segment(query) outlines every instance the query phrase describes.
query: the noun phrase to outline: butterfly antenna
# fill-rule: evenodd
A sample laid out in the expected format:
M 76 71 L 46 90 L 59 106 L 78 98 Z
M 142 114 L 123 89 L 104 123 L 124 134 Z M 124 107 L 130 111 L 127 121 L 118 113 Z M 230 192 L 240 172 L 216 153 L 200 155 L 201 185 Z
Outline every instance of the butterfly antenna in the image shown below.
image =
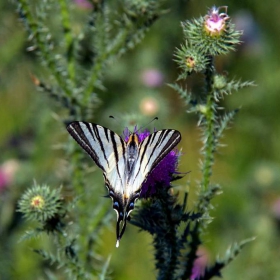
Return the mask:
M 113 116 L 111 115 L 108 117 L 116 121 L 116 123 L 117 121 L 119 125 L 120 124 L 120 120 L 117 119 Z M 133 133 L 127 126 L 127 128 L 130 134 L 134 134 Z
M 137 129 L 136 133 L 137 132 L 141 130 L 146 127 L 154 121 L 159 119 L 157 118 L 159 117 L 154 117 L 156 118 L 153 118 L 150 122 L 143 126 L 138 129 Z

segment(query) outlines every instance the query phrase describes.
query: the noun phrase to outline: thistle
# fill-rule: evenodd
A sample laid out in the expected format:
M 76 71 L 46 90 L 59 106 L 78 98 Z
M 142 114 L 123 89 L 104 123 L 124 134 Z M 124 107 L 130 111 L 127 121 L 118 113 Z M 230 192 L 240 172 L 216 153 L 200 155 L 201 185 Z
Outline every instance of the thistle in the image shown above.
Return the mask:
M 65 210 L 62 203 L 61 188 L 54 189 L 52 190 L 46 185 L 41 186 L 34 183 L 34 186 L 26 191 L 22 196 L 18 204 L 19 206 L 18 211 L 22 213 L 25 219 L 39 222 L 47 232 L 48 231 L 60 230 L 63 224 L 61 220 L 65 214 Z
M 189 92 L 186 87 L 177 83 L 169 85 L 177 91 L 188 107 L 188 112 L 198 114 L 198 125 L 202 133 L 202 146 L 201 153 L 202 157 L 200 166 L 201 170 L 201 179 L 198 185 L 199 196 L 195 206 L 190 212 L 186 210 L 187 199 L 188 193 L 185 194 L 183 203 L 178 203 L 177 194 L 172 188 L 170 182 L 159 181 L 156 185 L 157 193 L 143 202 L 131 219 L 131 223 L 148 232 L 153 236 L 153 243 L 155 251 L 155 258 L 158 275 L 157 279 L 163 280 L 192 279 L 209 279 L 215 276 L 221 276 L 221 269 L 234 259 L 244 245 L 252 239 L 237 243 L 229 249 L 224 259 L 217 258 L 213 265 L 204 263 L 202 268 L 197 269 L 199 253 L 199 247 L 203 242 L 203 234 L 211 220 L 210 211 L 213 207 L 210 201 L 221 192 L 221 187 L 211 182 L 212 169 L 214 162 L 214 155 L 220 145 L 220 140 L 224 131 L 232 121 L 238 109 L 223 114 L 219 102 L 224 96 L 244 87 L 253 85 L 253 83 L 230 80 L 225 76 L 216 72 L 215 65 L 215 57 L 233 51 L 240 42 L 239 38 L 242 32 L 235 29 L 226 7 L 213 8 L 203 17 L 182 23 L 185 43 L 175 50 L 175 59 L 181 71 L 177 80 L 185 80 L 191 75 L 198 73 L 204 75 L 204 88 L 196 94 Z M 221 13 L 222 9 L 226 10 Z M 219 115 L 217 112 L 219 107 Z

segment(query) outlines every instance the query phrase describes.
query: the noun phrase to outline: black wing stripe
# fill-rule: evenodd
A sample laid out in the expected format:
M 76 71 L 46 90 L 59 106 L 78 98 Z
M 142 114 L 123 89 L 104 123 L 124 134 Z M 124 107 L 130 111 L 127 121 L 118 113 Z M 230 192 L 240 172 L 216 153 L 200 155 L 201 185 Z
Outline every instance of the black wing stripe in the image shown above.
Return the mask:
M 179 132 L 177 131 L 173 131 L 173 134 L 164 147 L 163 149 L 162 147 L 162 151 L 155 161 L 153 163 L 150 169 L 150 170 L 147 175 L 151 173 L 153 170 L 168 153 L 180 142 L 181 138 L 181 136 Z M 170 129 L 169 131 L 171 131 Z
M 140 173 L 142 163 L 147 149 L 151 141 L 151 143 L 153 143 L 155 136 L 155 134 L 151 134 L 153 135 L 149 138 L 147 143 L 146 143 L 140 159 L 140 165 L 137 172 L 133 182 L 134 184 L 135 180 L 139 174 L 139 171 Z M 139 149 L 140 150 L 141 150 L 142 144 L 144 142 L 141 142 Z M 139 153 L 138 156 L 136 160 L 136 162 L 139 156 Z
M 160 146 L 162 142 L 162 140 L 163 142 L 165 138 L 167 133 L 168 133 L 168 130 L 165 130 L 164 132 L 159 135 L 158 142 L 157 140 L 156 146 Z
M 125 142 L 123 141 L 121 141 L 122 153 L 122 157 L 123 155 L 124 162 L 126 162 L 126 156 L 125 151 L 126 147 L 125 146 Z
M 102 127 L 105 133 L 105 136 L 107 140 L 108 143 L 109 141 L 109 136 L 108 132 L 109 130 Z
M 151 155 L 146 165 L 144 170 L 146 170 L 147 166 L 148 166 L 153 155 L 155 150 L 159 148 L 160 147 L 162 143 L 168 135 L 168 133 L 172 130 L 165 130 L 164 133 L 161 133 L 156 144 L 156 146 L 155 144 L 151 153 Z M 169 144 L 169 140 L 163 149 L 162 149 L 163 151 L 168 148 Z M 171 147 L 170 151 L 172 149 Z
M 154 134 L 153 136 L 149 138 L 147 143 L 145 144 L 144 149 L 141 156 L 140 161 L 140 165 L 141 167 L 145 154 L 147 149 L 151 141 L 152 144 L 155 136 Z
M 86 125 L 89 131 L 93 138 L 93 139 L 96 138 L 96 139 L 98 142 L 100 146 L 101 150 L 103 154 L 103 156 L 107 163 L 109 169 L 109 162 L 107 157 L 106 154 L 104 147 L 104 146 L 100 137 L 99 130 L 98 131 L 97 126 L 94 126 L 90 123 L 86 123 Z M 105 131 L 103 127 L 99 128 L 101 129 L 101 128 Z M 94 138 L 93 131 L 94 133 L 96 137 L 95 136 Z
M 116 168 L 118 175 L 119 178 L 121 178 L 118 164 L 119 158 L 118 154 L 116 141 L 114 136 L 114 132 L 111 131 L 110 133 L 112 145 L 113 147 L 115 160 Z

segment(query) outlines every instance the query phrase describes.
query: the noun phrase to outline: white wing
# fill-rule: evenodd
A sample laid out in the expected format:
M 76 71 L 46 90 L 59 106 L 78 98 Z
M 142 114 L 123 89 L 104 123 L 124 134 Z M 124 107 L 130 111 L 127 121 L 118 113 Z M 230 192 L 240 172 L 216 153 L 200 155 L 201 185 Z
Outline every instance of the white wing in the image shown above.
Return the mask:
M 77 142 L 91 157 L 94 161 L 103 171 L 105 178 L 106 185 L 109 183 L 111 188 L 116 192 L 123 193 L 125 186 L 126 181 L 125 178 L 125 159 L 126 143 L 117 134 L 110 130 L 106 128 L 96 124 L 84 122 L 75 121 L 68 125 L 67 129 L 70 134 Z
M 126 192 L 129 194 L 133 193 L 139 190 L 145 181 L 147 177 L 165 156 L 180 142 L 181 138 L 180 132 L 175 130 L 168 129 L 166 130 L 161 130 L 153 133 L 142 141 L 139 146 L 139 153 L 135 163 L 133 173 L 129 176 L 129 180 L 127 186 Z

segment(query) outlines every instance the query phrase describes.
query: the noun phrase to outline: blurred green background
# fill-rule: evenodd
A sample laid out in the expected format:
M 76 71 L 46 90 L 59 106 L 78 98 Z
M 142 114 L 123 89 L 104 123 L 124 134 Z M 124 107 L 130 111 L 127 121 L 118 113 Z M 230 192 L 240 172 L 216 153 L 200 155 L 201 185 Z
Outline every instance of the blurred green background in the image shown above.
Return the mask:
M 226 97 L 222 105 L 229 111 L 242 106 L 231 129 L 227 130 L 222 141 L 226 146 L 217 153 L 212 181 L 221 184 L 224 193 L 214 200 L 213 221 L 210 225 L 208 233 L 204 236 L 204 251 L 210 263 L 216 255 L 223 255 L 230 243 L 254 236 L 256 240 L 245 247 L 241 253 L 223 272 L 224 279 L 279 279 L 280 241 L 280 171 L 279 167 L 280 149 L 280 77 L 280 20 L 280 2 L 275 0 L 269 2 L 248 0 L 240 1 L 187 1 L 171 0 L 165 2 L 170 11 L 154 24 L 142 43 L 107 68 L 105 80 L 106 91 L 99 94 L 100 104 L 92 121 L 115 130 L 115 123 L 107 117 L 113 115 L 118 118 L 131 114 L 142 114 L 148 121 L 157 115 L 160 120 L 154 125 L 158 128 L 173 128 L 181 131 L 183 137 L 180 147 L 183 152 L 179 169 L 183 172 L 192 171 L 177 183 L 182 191 L 186 190 L 187 181 L 190 181 L 189 208 L 194 203 L 196 182 L 200 177 L 198 164 L 200 146 L 200 136 L 196 116 L 187 114 L 181 100 L 166 84 L 174 82 L 178 74 L 178 69 L 173 59 L 174 50 L 183 42 L 180 22 L 205 14 L 209 7 L 227 5 L 229 14 L 238 28 L 244 30 L 243 43 L 235 52 L 217 59 L 216 63 L 218 72 L 227 72 L 230 78 L 255 81 L 257 87 L 247 89 Z M 15 211 L 17 201 L 26 188 L 30 187 L 35 179 L 38 183 L 59 186 L 65 170 L 65 156 L 59 148 L 66 138 L 66 132 L 62 124 L 57 121 L 58 106 L 43 93 L 37 91 L 30 78 L 31 73 L 44 77 L 45 70 L 40 64 L 35 54 L 26 50 L 29 46 L 24 29 L 17 17 L 15 5 L 9 1 L 0 1 L 0 171 L 0 237 L 0 280 L 2 269 L 11 269 L 11 279 L 44 279 L 44 265 L 30 247 L 48 247 L 49 241 L 48 237 L 31 242 L 17 243 L 20 236 L 26 228 Z M 105 230 L 100 252 L 105 257 L 112 253 L 111 264 L 113 279 L 154 279 L 156 274 L 153 264 L 153 255 L 150 236 L 129 225 L 119 249 L 115 248 L 114 225 Z M 188 89 L 200 90 L 202 76 L 188 81 Z M 74 9 L 79 16 L 87 16 L 88 9 L 77 5 Z

